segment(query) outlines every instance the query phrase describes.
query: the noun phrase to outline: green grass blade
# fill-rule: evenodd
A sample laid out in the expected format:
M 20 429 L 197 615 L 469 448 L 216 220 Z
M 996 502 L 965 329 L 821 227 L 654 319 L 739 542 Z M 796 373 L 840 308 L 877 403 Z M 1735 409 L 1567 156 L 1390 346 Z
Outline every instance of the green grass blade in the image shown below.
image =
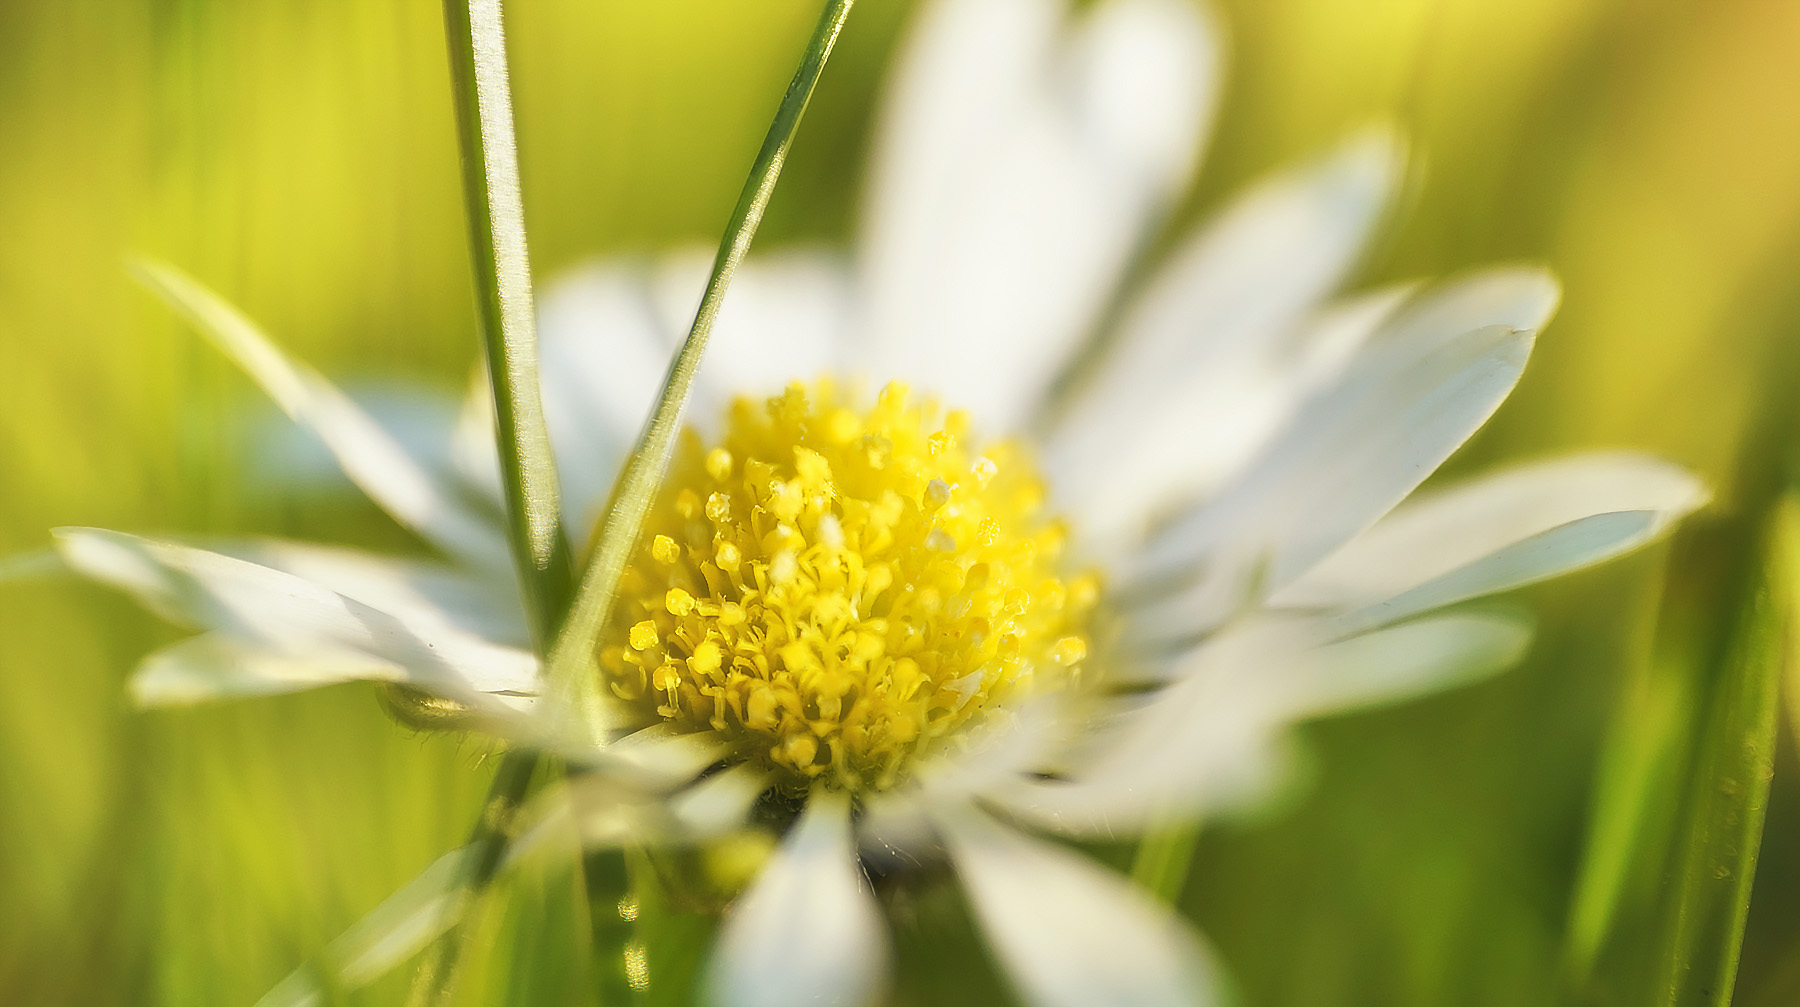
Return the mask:
M 479 906 L 502 866 L 517 811 L 542 760 L 538 753 L 529 749 L 513 749 L 501 761 L 459 866 L 464 875 L 462 885 L 468 896 L 458 907 L 459 913 L 428 948 L 413 979 L 407 1007 L 432 1007 L 448 1002 L 454 986 L 465 945 L 479 926 Z
M 821 74 L 855 0 L 829 0 L 785 94 L 728 223 L 693 325 L 665 380 L 661 394 L 609 502 L 596 545 L 584 571 L 570 614 L 558 637 L 550 659 L 552 680 L 565 688 L 564 699 L 583 714 L 590 731 L 598 736 L 603 728 L 595 695 L 598 685 L 591 656 L 600 631 L 610 613 L 621 576 L 663 478 L 697 370 L 728 285 L 749 248 L 776 185 L 788 151 Z
M 466 868 L 467 847 L 444 855 L 333 942 L 319 962 L 297 969 L 258 1001 L 256 1007 L 313 1007 L 333 992 L 340 994 L 361 988 L 413 954 L 451 926 L 461 915 L 465 894 L 460 879 Z
M 1798 673 L 1788 649 L 1796 614 L 1799 512 L 1792 498 L 1761 510 L 1768 518 L 1699 521 L 1676 537 L 1665 574 L 1646 596 L 1644 655 L 1632 661 L 1601 755 L 1589 834 L 1571 908 L 1564 949 L 1565 1001 L 1585 1005 L 1715 1005 L 1729 1002 L 1759 842 L 1775 743 L 1776 695 L 1781 677 Z M 1774 500 L 1773 490 L 1761 490 L 1751 499 Z
M 451 68 L 466 211 L 483 346 L 495 405 L 497 444 L 506 505 L 508 538 L 538 654 L 545 655 L 566 607 L 573 576 L 569 549 L 560 524 L 560 492 L 541 400 L 533 300 L 511 100 L 504 29 L 499 0 L 444 0 L 445 32 Z M 491 882 L 507 845 L 505 827 L 523 799 L 541 760 L 535 752 L 515 749 L 503 758 L 468 846 L 467 887 L 478 898 Z M 409 1001 L 439 1004 L 449 996 L 469 926 L 460 920 L 432 946 L 416 976 Z
M 248 376 L 295 422 L 319 438 L 347 477 L 390 516 L 449 554 L 481 568 L 505 562 L 505 556 L 496 548 L 487 520 L 465 506 L 357 403 L 317 371 L 289 355 L 248 316 L 200 282 L 170 264 L 149 259 L 135 259 L 129 264 L 133 277 L 190 324 Z
M 1626 677 L 1601 750 L 1588 831 L 1565 938 L 1563 969 L 1566 981 L 1587 1000 L 1599 989 L 1613 989 L 1613 960 L 1604 962 L 1607 974 L 1595 981 L 1602 955 L 1625 943 L 1639 947 L 1644 956 L 1627 969 L 1640 975 L 1654 958 L 1653 937 L 1620 935 L 1622 929 L 1649 927 L 1663 866 L 1667 861 L 1681 805 L 1685 766 L 1692 743 L 1700 657 L 1693 652 L 1701 634 L 1681 624 L 1664 595 L 1670 562 L 1665 552 L 1659 555 L 1655 578 L 1639 604 L 1638 635 L 1625 659 Z M 1599 1002 L 1615 1002 L 1610 995 L 1600 997 Z
M 499 0 L 444 0 L 446 39 L 450 54 L 471 252 L 476 279 L 481 333 L 495 402 L 500 461 L 507 508 L 509 538 L 540 654 L 548 648 L 553 627 L 561 620 L 572 579 L 570 553 L 560 526 L 560 493 L 539 391 L 534 307 L 506 58 L 506 47 Z
M 1790 495 L 1774 508 L 1749 596 L 1743 600 L 1719 672 L 1689 791 L 1685 840 L 1675 865 L 1675 906 L 1664 959 L 1663 977 L 1657 1002 L 1672 1007 L 1723 1007 L 1731 1001 L 1773 769 L 1780 682 L 1792 672 L 1796 605 L 1796 560 L 1800 560 L 1800 504 Z
M 570 552 L 560 522 L 560 491 L 541 400 L 532 287 L 512 110 L 504 28 L 499 0 L 444 0 L 445 31 L 451 66 L 467 218 L 483 345 L 495 404 L 497 441 L 507 515 L 508 537 L 538 653 L 545 656 L 565 612 L 573 580 Z M 506 846 L 505 824 L 521 802 L 540 763 L 535 752 L 508 752 L 494 778 L 486 807 L 471 836 L 468 885 L 477 896 L 490 884 Z M 461 922 L 434 945 L 414 982 L 412 1001 L 436 1003 L 448 996 L 468 928 Z

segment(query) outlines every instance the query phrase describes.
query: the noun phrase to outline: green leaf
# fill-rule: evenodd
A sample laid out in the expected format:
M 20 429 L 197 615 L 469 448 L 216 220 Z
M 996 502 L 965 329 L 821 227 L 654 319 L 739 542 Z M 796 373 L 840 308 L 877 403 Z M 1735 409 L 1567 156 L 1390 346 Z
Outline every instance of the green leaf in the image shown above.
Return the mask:
M 669 884 L 643 849 L 626 853 L 633 882 L 636 937 L 634 952 L 639 958 L 637 982 L 642 1007 L 686 1007 L 699 1001 L 698 988 L 721 916 L 712 906 L 696 907 L 675 896 L 680 886 Z
M 471 897 L 458 905 L 458 910 L 421 962 L 408 998 L 408 1005 L 433 1005 L 447 1002 L 456 980 L 461 954 L 471 932 L 479 928 L 480 918 L 472 920 L 462 917 L 481 915 L 469 907 L 477 906 L 505 862 L 511 829 L 517 812 L 542 761 L 538 753 L 529 749 L 514 749 L 503 756 L 490 787 L 489 794 L 458 864 L 459 884 Z

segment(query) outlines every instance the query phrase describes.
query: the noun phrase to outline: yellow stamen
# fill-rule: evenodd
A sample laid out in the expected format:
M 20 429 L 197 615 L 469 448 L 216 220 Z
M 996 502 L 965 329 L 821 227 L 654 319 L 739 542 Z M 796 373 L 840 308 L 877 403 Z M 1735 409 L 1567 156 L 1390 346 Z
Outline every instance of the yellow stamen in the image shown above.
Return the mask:
M 795 789 L 823 781 L 850 790 L 883 789 L 901 780 L 914 756 L 951 741 L 1026 692 L 1066 684 L 1089 651 L 1085 627 L 1099 587 L 1089 574 L 1065 579 L 1061 567 L 1062 527 L 1043 512 L 1046 490 L 1024 450 L 1010 442 L 976 444 L 965 416 L 912 400 L 904 385 L 889 385 L 871 408 L 860 408 L 823 380 L 760 403 L 737 401 L 719 443 L 707 445 L 688 432 L 628 573 L 600 663 L 614 692 L 653 718 L 726 735 L 744 756 L 786 775 Z
M 656 646 L 658 638 L 655 622 L 648 620 L 632 625 L 629 635 L 629 641 L 633 649 L 642 651 Z

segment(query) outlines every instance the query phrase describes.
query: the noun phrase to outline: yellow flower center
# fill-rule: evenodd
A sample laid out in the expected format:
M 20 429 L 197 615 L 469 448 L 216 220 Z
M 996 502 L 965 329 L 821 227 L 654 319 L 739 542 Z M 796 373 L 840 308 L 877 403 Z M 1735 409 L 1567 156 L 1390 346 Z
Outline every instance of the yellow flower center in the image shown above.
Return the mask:
M 901 780 L 910 761 L 999 715 L 1004 703 L 1034 689 L 1068 684 L 1088 649 L 1084 628 L 1098 590 L 1094 577 L 1060 575 L 1064 528 L 1045 513 L 1045 485 L 1020 445 L 972 442 L 965 415 L 911 400 L 905 386 L 889 384 L 872 407 L 860 409 L 832 383 L 823 380 L 760 403 L 736 400 L 718 444 L 687 432 L 626 577 L 599 659 L 613 691 L 652 718 L 722 734 L 744 755 L 786 775 L 795 788 L 818 779 L 851 790 L 886 788 Z

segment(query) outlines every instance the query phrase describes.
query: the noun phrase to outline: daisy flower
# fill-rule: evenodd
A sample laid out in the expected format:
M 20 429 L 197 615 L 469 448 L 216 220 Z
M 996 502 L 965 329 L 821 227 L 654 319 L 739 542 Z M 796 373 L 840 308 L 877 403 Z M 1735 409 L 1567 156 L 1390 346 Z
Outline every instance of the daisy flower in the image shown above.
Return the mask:
M 697 383 L 691 419 L 594 655 L 615 741 L 579 757 L 617 769 L 572 785 L 566 807 L 591 842 L 700 843 L 756 820 L 781 822 L 785 835 L 727 912 L 707 982 L 719 1004 L 861 1003 L 879 993 L 888 942 L 872 882 L 945 862 L 960 881 L 990 947 L 1026 1001 L 1040 1005 L 1216 1003 L 1219 978 L 1198 936 L 1147 893 L 1053 838 L 1124 837 L 1242 804 L 1281 779 L 1290 724 L 1470 680 L 1515 661 L 1530 633 L 1517 617 L 1446 607 L 1611 557 L 1649 540 L 1706 497 L 1692 477 L 1653 458 L 1610 452 L 1525 464 L 1442 489 L 1413 493 L 1508 396 L 1559 296 L 1544 270 L 1513 267 L 1338 297 L 1400 181 L 1403 151 L 1377 130 L 1241 193 L 1145 271 L 1140 260 L 1194 174 L 1219 80 L 1220 46 L 1209 20 L 1185 0 L 1103 0 L 1074 14 L 1062 0 L 936 0 L 918 14 L 881 111 L 865 218 L 853 260 L 798 251 L 751 260 L 736 280 Z M 489 414 L 480 396 L 430 450 L 406 444 L 193 282 L 164 269 L 153 277 L 302 425 L 314 431 L 368 496 L 454 561 L 402 559 L 291 541 L 193 545 L 91 529 L 59 533 L 70 564 L 205 632 L 147 658 L 132 682 L 140 701 L 165 704 L 369 679 L 401 685 L 414 713 L 476 718 L 517 738 L 556 744 L 539 709 L 540 676 L 505 553 Z M 571 527 L 592 527 L 700 295 L 703 257 L 602 261 L 555 284 L 542 300 L 542 388 Z

